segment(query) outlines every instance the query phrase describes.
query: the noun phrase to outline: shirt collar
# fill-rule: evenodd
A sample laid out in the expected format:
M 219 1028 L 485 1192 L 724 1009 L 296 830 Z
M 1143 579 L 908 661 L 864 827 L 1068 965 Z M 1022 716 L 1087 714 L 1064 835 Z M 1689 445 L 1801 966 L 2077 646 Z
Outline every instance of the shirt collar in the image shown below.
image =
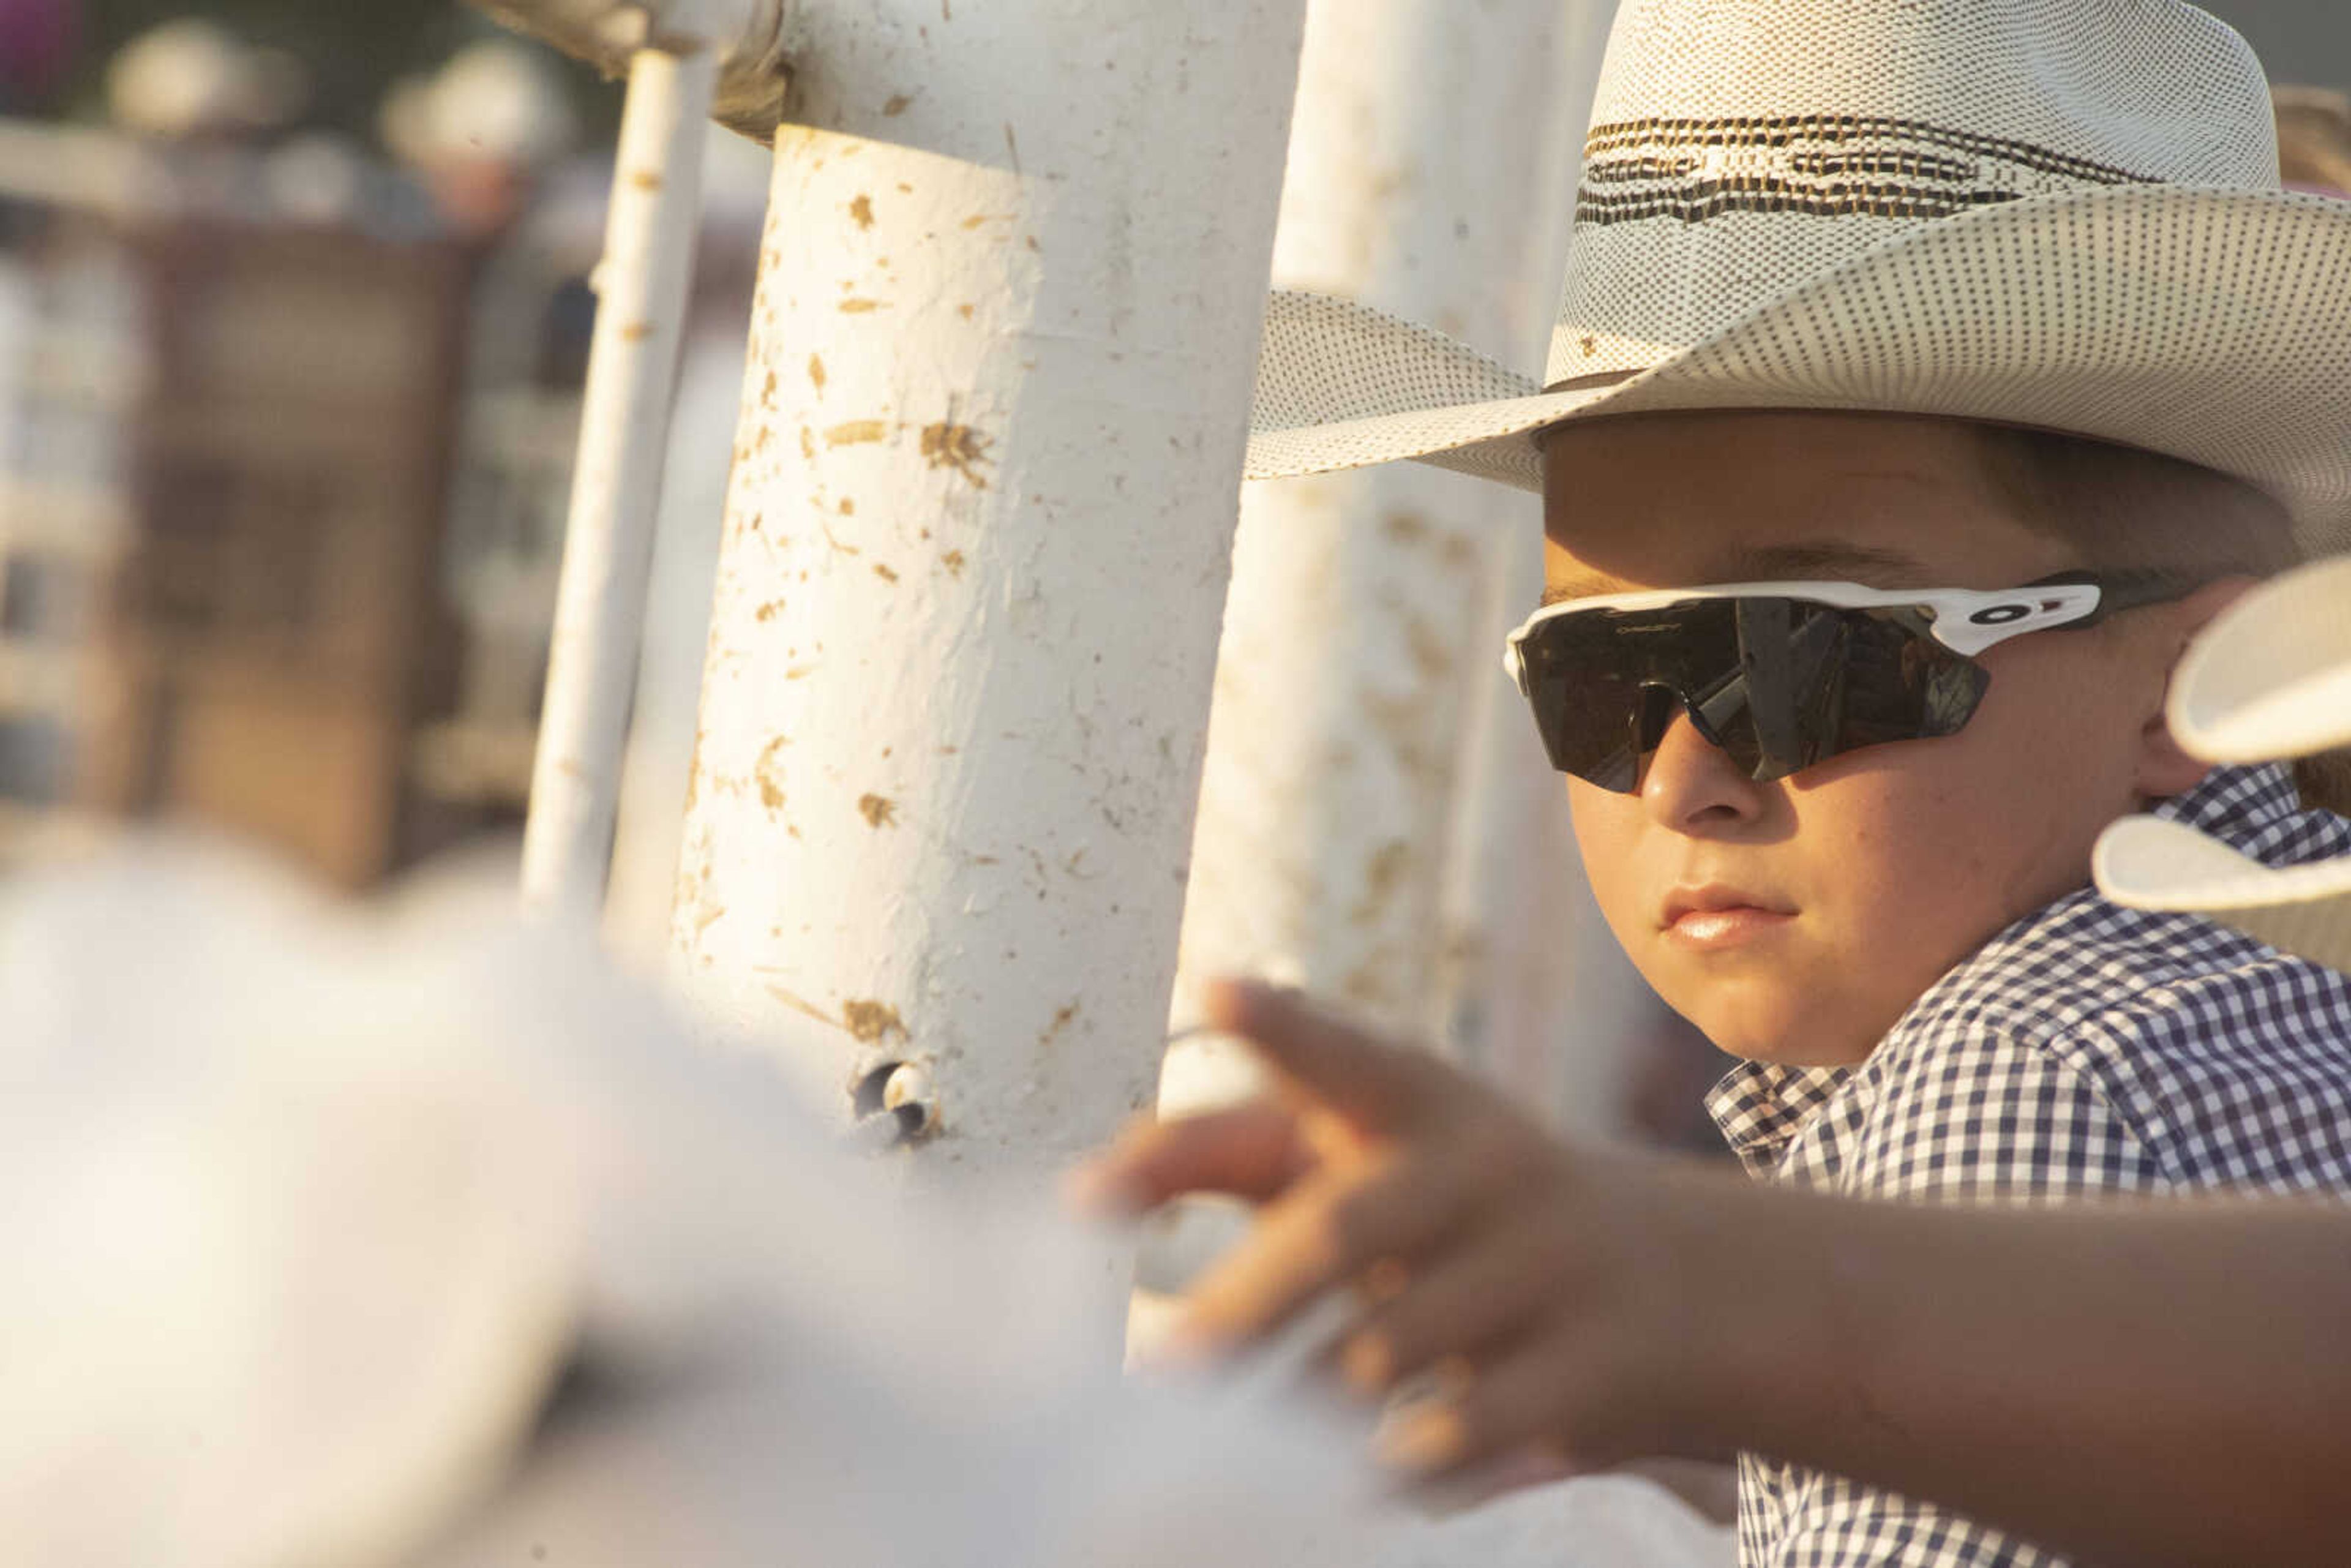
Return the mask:
M 1707 1098 L 1707 1108 L 1731 1148 L 1752 1175 L 1766 1176 L 1776 1168 L 1785 1149 L 1851 1073 L 1852 1068 L 1795 1067 L 1749 1060 L 1739 1064 L 1717 1084 Z
M 1790 1067 L 1750 1060 L 1734 1068 L 1708 1094 L 1706 1106 L 1724 1137 L 1752 1175 L 1771 1175 L 1792 1142 L 1851 1075 L 1853 1068 Z M 2288 767 L 2273 764 L 2252 768 L 2215 767 L 2194 789 L 2150 806 L 2152 815 L 2183 822 L 2226 842 L 2241 843 L 2302 811 L 2299 794 Z
M 2285 764 L 2274 763 L 2253 767 L 2214 767 L 2195 788 L 2151 806 L 2152 816 L 2183 822 L 2225 842 L 2240 842 L 2301 813 L 2304 808 L 2290 768 Z

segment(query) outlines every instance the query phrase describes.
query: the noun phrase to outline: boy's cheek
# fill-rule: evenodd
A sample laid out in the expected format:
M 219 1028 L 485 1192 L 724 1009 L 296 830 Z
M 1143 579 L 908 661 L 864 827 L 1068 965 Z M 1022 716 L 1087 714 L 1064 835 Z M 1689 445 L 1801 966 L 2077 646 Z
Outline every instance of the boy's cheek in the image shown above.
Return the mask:
M 1637 946 L 1644 935 L 1655 935 L 1639 913 L 1646 898 L 1662 897 L 1662 889 L 1649 890 L 1640 869 L 1641 826 L 1636 815 L 1622 815 L 1614 803 L 1622 802 L 1637 811 L 1637 800 L 1631 797 L 1612 797 L 1589 786 L 1577 785 L 1571 792 L 1571 809 L 1577 850 L 1585 880 L 1601 912 L 1619 943 L 1637 958 Z M 1581 801 L 1576 797 L 1586 792 L 1604 798 L 1599 802 Z

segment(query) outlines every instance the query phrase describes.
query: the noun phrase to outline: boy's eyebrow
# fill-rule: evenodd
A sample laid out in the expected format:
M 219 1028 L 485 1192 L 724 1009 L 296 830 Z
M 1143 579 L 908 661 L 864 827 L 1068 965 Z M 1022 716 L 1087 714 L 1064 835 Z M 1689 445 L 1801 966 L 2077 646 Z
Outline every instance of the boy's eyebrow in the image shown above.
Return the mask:
M 1917 559 L 1902 551 L 1830 539 L 1758 547 L 1739 547 L 1716 559 L 1714 567 L 1701 580 L 1711 583 L 1755 581 L 1834 580 L 1854 581 L 1868 587 L 1889 588 L 1925 583 L 1928 569 Z M 1586 571 L 1567 576 L 1545 587 L 1542 605 L 1634 591 L 1633 586 L 1606 573 Z

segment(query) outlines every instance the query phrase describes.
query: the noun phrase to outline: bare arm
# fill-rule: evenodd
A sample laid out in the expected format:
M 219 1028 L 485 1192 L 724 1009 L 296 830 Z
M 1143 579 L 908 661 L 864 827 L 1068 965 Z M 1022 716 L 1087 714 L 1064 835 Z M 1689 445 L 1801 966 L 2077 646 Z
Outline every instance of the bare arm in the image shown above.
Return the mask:
M 1734 1192 L 1675 1175 L 1659 1183 L 1698 1288 L 1721 1305 L 1694 1446 L 1755 1448 L 1935 1501 L 2095 1564 L 2341 1564 L 2351 1558 L 2351 1211 L 2299 1203 L 2103 1204 L 2057 1211 L 1959 1210 L 1842 1202 L 1765 1190 Z

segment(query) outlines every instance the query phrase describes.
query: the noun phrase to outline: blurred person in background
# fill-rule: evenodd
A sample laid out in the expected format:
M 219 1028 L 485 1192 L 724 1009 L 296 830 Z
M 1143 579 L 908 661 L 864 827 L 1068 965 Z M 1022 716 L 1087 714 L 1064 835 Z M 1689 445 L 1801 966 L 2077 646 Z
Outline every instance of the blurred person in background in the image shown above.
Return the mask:
M 2282 177 L 2288 189 L 2338 197 L 2351 197 L 2351 97 L 2325 89 L 2287 86 L 2276 89 Z
M 312 100 L 312 77 L 299 59 L 286 51 L 258 47 L 228 28 L 207 19 L 191 17 L 164 24 L 134 38 L 109 62 L 105 80 L 107 110 L 114 126 L 154 148 L 168 176 L 172 203 L 185 211 L 234 219 L 260 220 L 271 216 L 277 203 L 260 153 L 301 120 Z
M 491 40 L 465 48 L 435 75 L 407 78 L 392 89 L 380 119 L 384 141 L 395 156 L 426 181 L 446 222 L 463 235 L 487 241 L 507 233 L 523 217 L 549 172 L 578 148 L 581 129 L 559 79 L 538 54 L 513 42 Z

